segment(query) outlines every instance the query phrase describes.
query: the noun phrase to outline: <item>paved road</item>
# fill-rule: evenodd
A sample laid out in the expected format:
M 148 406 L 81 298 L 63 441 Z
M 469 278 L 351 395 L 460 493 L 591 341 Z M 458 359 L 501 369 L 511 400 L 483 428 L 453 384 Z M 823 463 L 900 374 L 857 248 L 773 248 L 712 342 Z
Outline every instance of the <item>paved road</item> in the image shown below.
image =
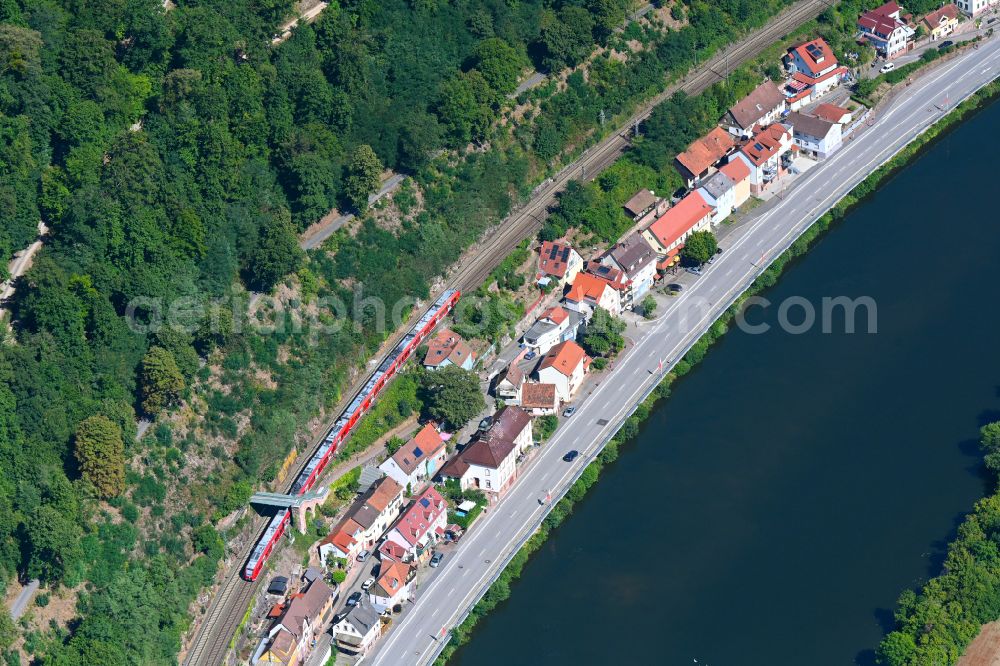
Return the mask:
M 300 244 L 303 250 L 310 250 L 318 247 L 335 232 L 356 217 L 352 212 L 340 216 L 330 224 L 307 238 L 303 238 Z M 395 190 L 406 177 L 400 174 L 394 174 L 383 182 L 378 192 L 369 196 L 369 205 L 373 204 L 389 193 Z
M 28 605 L 33 599 L 39 588 L 40 582 L 38 579 L 32 579 L 27 586 L 22 589 L 12 606 L 10 612 L 11 617 L 16 621 L 23 615 Z
M 735 230 L 727 239 L 725 253 L 653 322 L 617 366 L 581 404 L 576 415 L 565 422 L 501 503 L 484 516 L 443 565 L 440 574 L 422 590 L 413 609 L 378 645 L 369 662 L 381 666 L 427 664 L 440 652 L 439 636 L 457 624 L 522 541 L 533 532 L 547 509 L 538 501 L 550 490 L 557 499 L 598 451 L 605 440 L 661 376 L 657 365 L 662 358 L 665 372 L 769 262 L 817 218 L 873 170 L 897 152 L 918 133 L 1000 72 L 1000 40 L 996 39 L 943 64 L 914 83 L 886 109 L 877 114 L 874 125 L 824 163 L 810 170 L 787 196 Z M 574 447 L 583 453 L 573 465 L 561 461 L 562 454 Z

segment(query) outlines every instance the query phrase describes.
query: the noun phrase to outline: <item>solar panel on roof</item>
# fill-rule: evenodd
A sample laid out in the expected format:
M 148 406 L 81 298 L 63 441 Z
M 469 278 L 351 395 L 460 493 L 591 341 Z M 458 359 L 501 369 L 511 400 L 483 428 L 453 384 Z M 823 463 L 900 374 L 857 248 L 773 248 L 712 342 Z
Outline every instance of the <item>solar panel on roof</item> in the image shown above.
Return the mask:
M 416 457 L 420 457 L 424 455 L 423 451 L 418 447 L 417 446 L 414 450 L 414 454 Z
M 567 247 L 563 249 L 562 254 L 562 261 L 564 262 L 568 262 L 569 255 L 570 251 L 570 247 Z
M 420 504 L 426 508 L 430 507 L 430 503 L 427 498 L 423 498 L 420 500 Z
M 557 255 L 559 250 L 558 246 L 553 245 L 551 249 L 550 250 L 549 259 L 551 260 L 555 259 Z
M 754 144 L 754 148 L 757 150 L 764 150 L 764 146 L 758 142 Z

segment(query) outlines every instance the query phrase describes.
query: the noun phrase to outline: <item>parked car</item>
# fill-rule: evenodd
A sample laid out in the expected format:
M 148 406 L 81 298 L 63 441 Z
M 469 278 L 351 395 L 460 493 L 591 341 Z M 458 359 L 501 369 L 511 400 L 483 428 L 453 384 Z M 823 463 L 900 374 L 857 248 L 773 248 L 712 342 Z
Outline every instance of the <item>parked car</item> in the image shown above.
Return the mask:
M 938 47 L 939 50 L 943 50 L 954 45 L 954 42 L 950 40 L 946 40 L 939 44 Z
M 683 285 L 676 283 L 671 283 L 667 285 L 667 290 L 674 292 L 679 292 L 683 290 Z
M 362 585 L 362 590 L 367 591 L 374 585 L 375 581 L 375 577 L 370 577 L 364 581 Z
M 480 431 L 484 431 L 488 430 L 492 422 L 492 416 L 487 416 L 482 419 L 479 424 L 478 428 Z
M 525 360 L 530 360 L 534 359 L 537 355 L 538 354 L 534 351 L 529 351 L 524 357 Z
M 723 248 L 717 246 L 716 255 L 720 255 L 724 252 Z
M 887 62 L 878 70 L 882 73 L 887 73 L 893 71 L 895 68 L 895 62 Z
M 579 455 L 579 451 L 575 450 L 571 450 L 562 457 L 565 462 L 571 462 L 575 460 Z
M 363 562 L 367 559 L 371 552 L 367 550 L 363 550 L 358 554 L 357 559 L 358 562 Z
M 702 272 L 701 268 L 697 267 L 689 267 L 685 269 L 689 273 L 701 276 Z
M 575 412 L 577 407 L 573 406 L 569 406 L 564 410 L 563 415 L 564 417 L 568 417 L 572 416 Z
M 429 563 L 431 567 L 438 567 L 443 559 L 445 554 L 440 552 L 435 552 L 431 559 Z
M 346 602 L 346 607 L 352 607 L 356 606 L 360 603 L 362 596 L 362 592 L 358 591 L 354 591 L 348 598 Z

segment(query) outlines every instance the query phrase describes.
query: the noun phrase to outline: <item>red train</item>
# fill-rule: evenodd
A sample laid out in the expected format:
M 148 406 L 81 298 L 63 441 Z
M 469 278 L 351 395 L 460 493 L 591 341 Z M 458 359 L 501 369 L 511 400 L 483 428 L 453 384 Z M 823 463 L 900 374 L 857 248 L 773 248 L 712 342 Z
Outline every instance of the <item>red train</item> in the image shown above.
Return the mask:
M 454 307 L 460 296 L 459 290 L 447 290 L 435 302 L 393 350 L 385 358 L 324 438 L 309 462 L 296 479 L 288 494 L 297 495 L 308 492 L 340 446 L 391 379 L 428 335 Z M 256 580 L 273 549 L 291 520 L 291 510 L 279 510 L 261 535 L 244 568 L 243 577 L 250 581 Z

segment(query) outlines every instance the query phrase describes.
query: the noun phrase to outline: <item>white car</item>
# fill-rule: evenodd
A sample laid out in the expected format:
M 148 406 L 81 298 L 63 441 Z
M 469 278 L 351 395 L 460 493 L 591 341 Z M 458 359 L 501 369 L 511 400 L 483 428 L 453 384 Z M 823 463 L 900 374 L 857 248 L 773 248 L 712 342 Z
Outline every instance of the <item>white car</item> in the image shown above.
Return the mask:
M 895 62 L 886 62 L 880 69 L 880 73 L 887 73 L 893 71 L 895 68 Z
M 361 587 L 363 591 L 367 591 L 374 585 L 375 581 L 375 577 L 370 577 L 364 581 Z

